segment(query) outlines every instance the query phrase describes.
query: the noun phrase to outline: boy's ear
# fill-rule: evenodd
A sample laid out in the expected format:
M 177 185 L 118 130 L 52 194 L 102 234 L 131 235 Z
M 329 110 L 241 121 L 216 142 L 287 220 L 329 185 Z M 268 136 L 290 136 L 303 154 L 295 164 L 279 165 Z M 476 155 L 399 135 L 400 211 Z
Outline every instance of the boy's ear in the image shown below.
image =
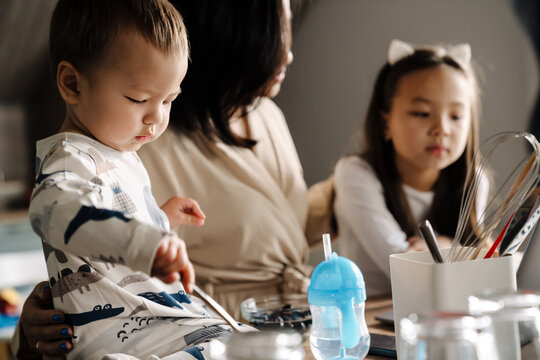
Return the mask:
M 79 71 L 69 62 L 65 61 L 61 61 L 58 65 L 57 70 L 57 79 L 56 77 L 57 84 L 60 94 L 66 103 L 72 105 L 79 103 L 80 90 L 80 86 L 81 76 Z

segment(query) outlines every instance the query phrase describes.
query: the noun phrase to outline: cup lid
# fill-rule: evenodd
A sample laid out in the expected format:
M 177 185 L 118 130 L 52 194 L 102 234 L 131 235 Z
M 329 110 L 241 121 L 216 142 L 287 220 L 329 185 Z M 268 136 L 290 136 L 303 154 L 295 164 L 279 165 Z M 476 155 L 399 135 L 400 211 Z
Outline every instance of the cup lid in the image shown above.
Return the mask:
M 308 301 L 311 305 L 324 306 L 337 306 L 354 298 L 357 303 L 365 301 L 366 297 L 365 285 L 362 273 L 356 264 L 347 258 L 339 256 L 334 252 L 327 260 L 321 262 L 315 269 L 312 274 L 310 284 L 308 288 Z

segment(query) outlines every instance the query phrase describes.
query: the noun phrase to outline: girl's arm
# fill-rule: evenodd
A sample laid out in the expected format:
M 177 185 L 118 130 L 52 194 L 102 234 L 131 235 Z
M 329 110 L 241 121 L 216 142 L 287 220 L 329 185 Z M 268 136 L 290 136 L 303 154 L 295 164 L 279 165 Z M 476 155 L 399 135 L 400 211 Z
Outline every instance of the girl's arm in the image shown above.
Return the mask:
M 356 156 L 351 156 L 338 161 L 335 172 L 335 188 L 336 194 L 335 209 L 340 235 L 344 235 L 342 230 L 347 227 L 352 236 L 347 239 L 340 237 L 340 241 L 356 241 L 360 243 L 370 257 L 381 271 L 390 277 L 389 254 L 406 252 L 410 245 L 405 234 L 386 206 L 382 186 L 371 167 L 363 160 Z

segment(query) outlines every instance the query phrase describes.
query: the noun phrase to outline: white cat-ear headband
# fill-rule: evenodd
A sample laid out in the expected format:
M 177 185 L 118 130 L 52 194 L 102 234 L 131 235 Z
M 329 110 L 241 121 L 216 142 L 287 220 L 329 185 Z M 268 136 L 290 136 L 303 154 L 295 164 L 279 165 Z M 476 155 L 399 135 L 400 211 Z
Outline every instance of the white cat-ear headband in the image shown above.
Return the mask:
M 460 63 L 465 64 L 470 64 L 471 58 L 471 48 L 469 44 L 465 43 L 448 47 L 447 49 L 437 47 L 433 48 L 424 47 L 438 52 L 443 51 L 442 56 L 446 55 Z M 415 49 L 413 46 L 400 40 L 395 39 L 391 41 L 388 51 L 388 64 L 393 65 L 400 60 L 414 53 Z

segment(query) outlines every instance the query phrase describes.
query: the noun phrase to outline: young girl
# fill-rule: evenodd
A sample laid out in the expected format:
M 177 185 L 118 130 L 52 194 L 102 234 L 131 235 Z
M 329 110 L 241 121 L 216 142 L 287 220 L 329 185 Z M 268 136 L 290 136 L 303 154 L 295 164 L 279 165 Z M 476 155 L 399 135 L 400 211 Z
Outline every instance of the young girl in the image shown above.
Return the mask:
M 416 48 L 394 39 L 389 48 L 388 60 L 379 73 L 376 80 L 365 123 L 365 148 L 360 154 L 342 158 L 335 168 L 335 185 L 336 195 L 335 210 L 340 236 L 341 253 L 356 262 L 363 271 L 368 293 L 372 295 L 391 293 L 389 254 L 428 249 L 416 231 L 420 220 L 428 219 L 436 230 L 440 247 L 450 247 L 457 225 L 460 205 L 466 177 L 478 140 L 479 94 L 475 76 L 470 63 L 470 46 L 460 45 L 446 49 L 441 47 Z M 470 230 L 481 204 L 478 200 L 476 208 L 471 214 L 468 226 Z M 477 199 L 486 199 L 487 184 L 483 182 Z

